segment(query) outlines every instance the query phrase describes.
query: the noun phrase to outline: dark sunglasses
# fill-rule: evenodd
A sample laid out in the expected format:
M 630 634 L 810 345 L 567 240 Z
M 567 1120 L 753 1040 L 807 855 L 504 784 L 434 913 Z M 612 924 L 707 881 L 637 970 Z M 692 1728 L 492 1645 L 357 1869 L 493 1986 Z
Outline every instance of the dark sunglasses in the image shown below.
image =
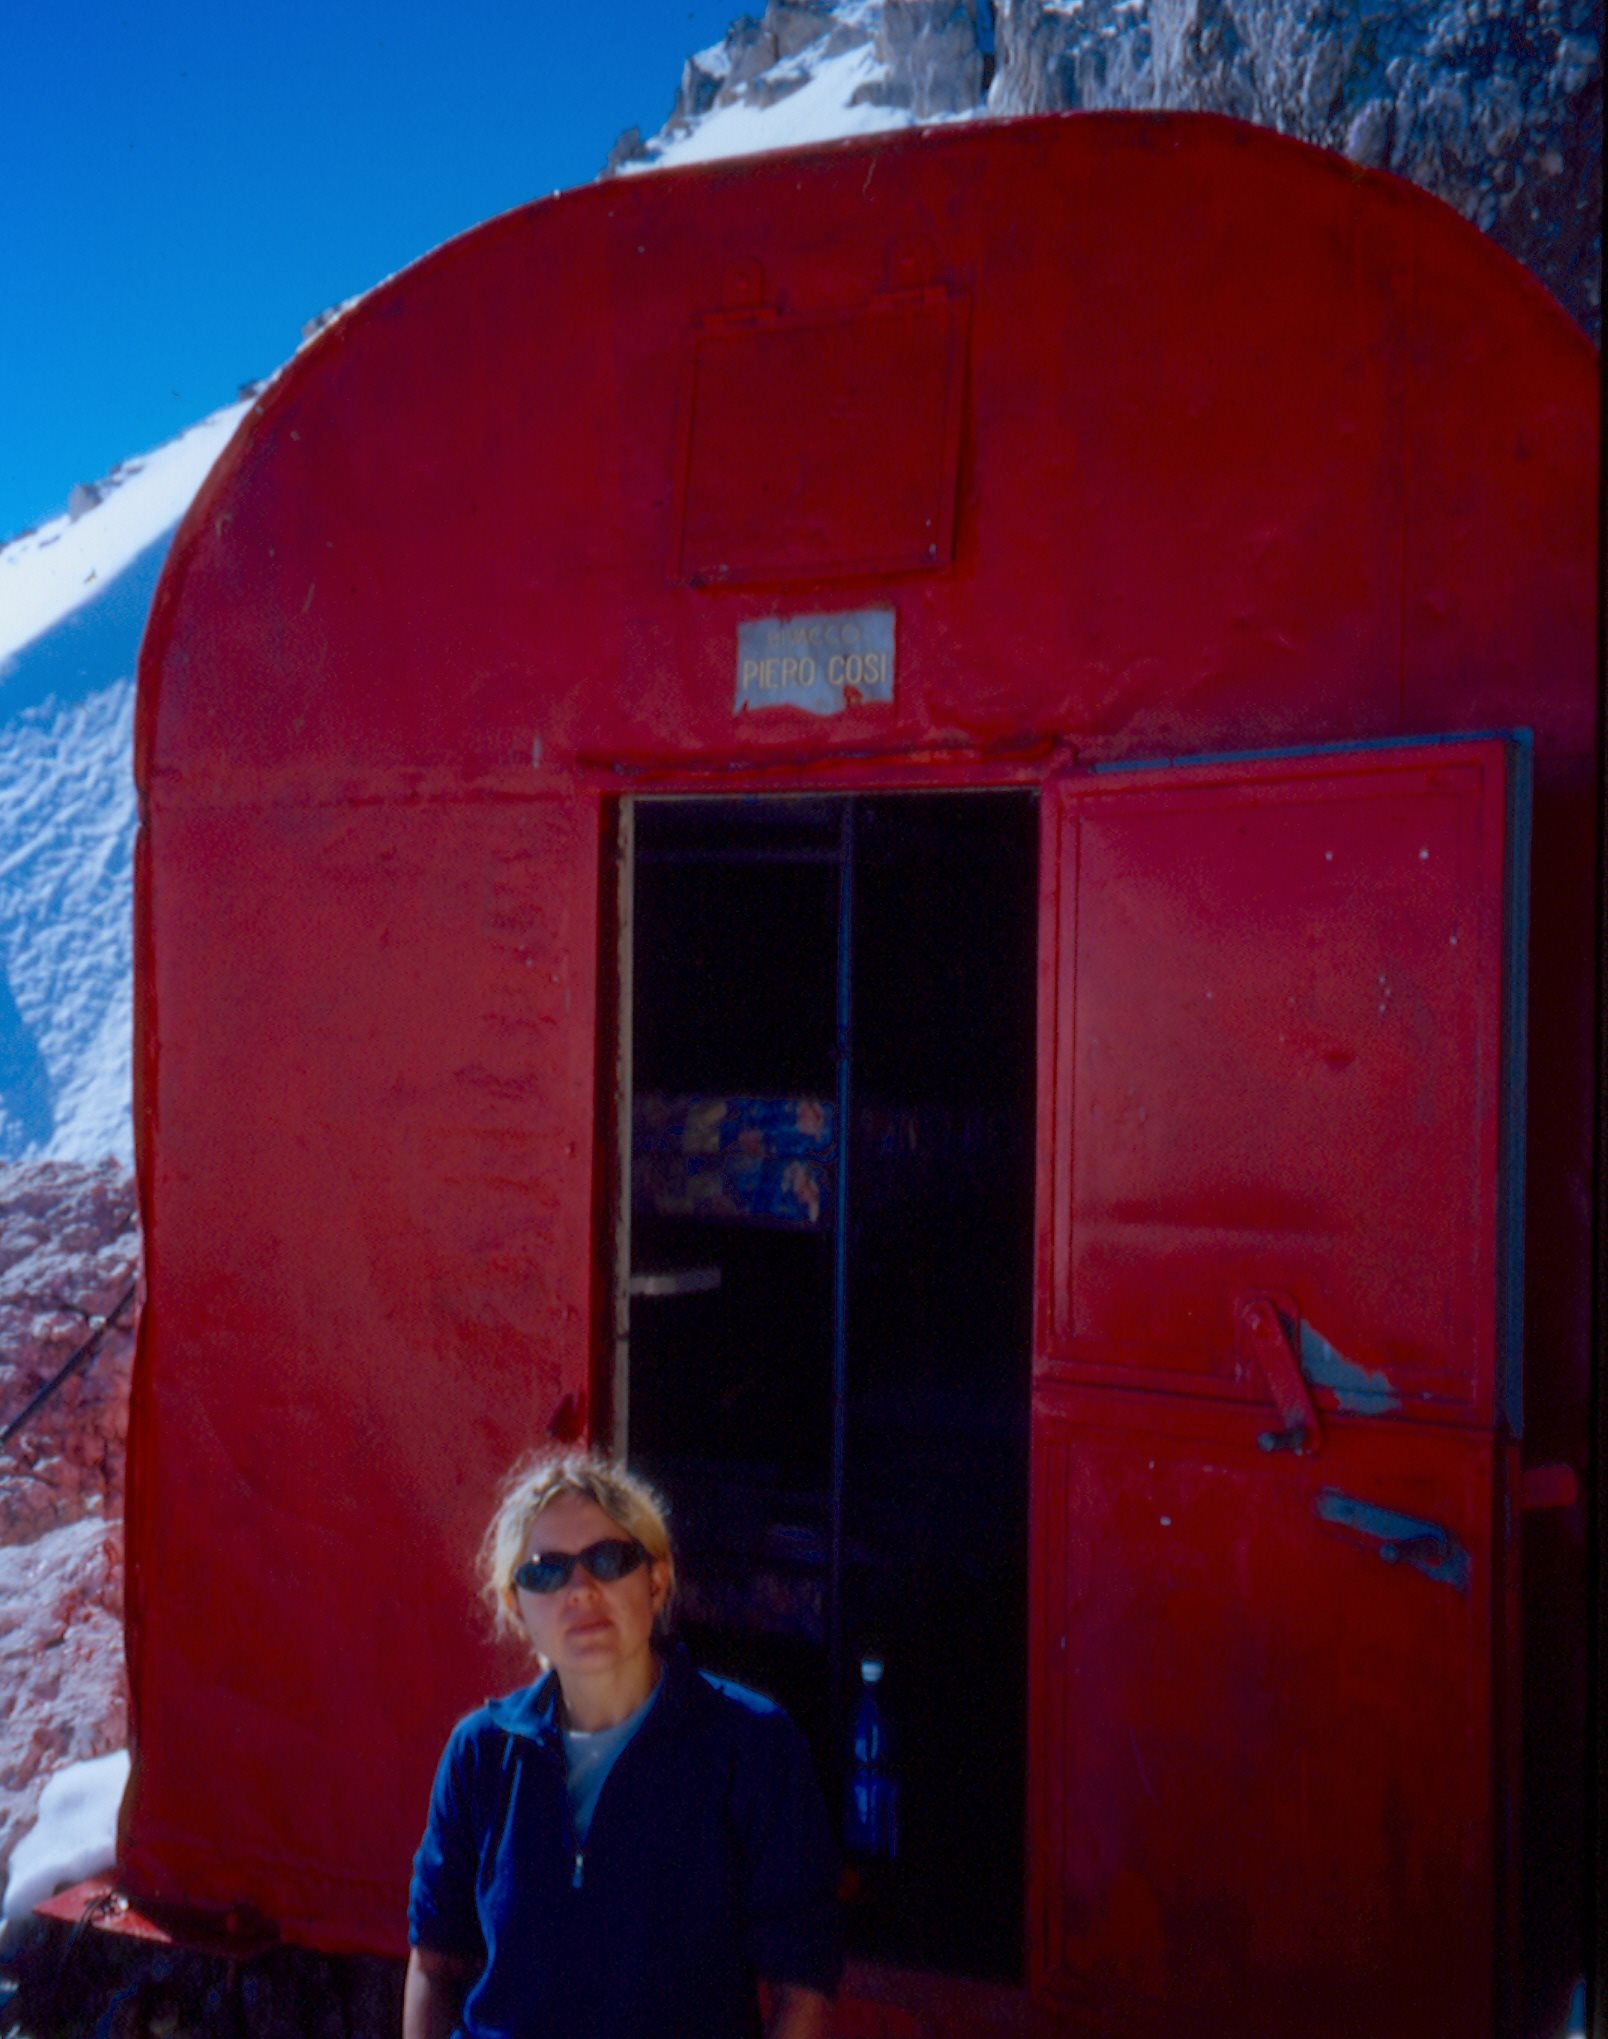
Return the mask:
M 535 1594 L 548 1594 L 568 1586 L 577 1563 L 599 1584 L 612 1584 L 626 1577 L 650 1560 L 648 1551 L 637 1540 L 612 1538 L 599 1540 L 579 1552 L 543 1552 L 523 1562 L 513 1573 L 514 1586 Z

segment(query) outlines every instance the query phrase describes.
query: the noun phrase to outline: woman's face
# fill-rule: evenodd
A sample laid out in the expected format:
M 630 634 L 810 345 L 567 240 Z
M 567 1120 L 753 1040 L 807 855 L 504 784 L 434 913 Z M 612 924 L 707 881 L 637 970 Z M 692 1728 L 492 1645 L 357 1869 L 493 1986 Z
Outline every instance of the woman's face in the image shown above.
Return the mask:
M 537 1653 L 557 1671 L 562 1686 L 573 1680 L 603 1679 L 639 1674 L 649 1659 L 654 1618 L 665 1598 L 669 1582 L 669 1566 L 654 1560 L 611 1584 L 599 1583 L 579 1564 L 573 1568 L 568 1584 L 549 1594 L 536 1594 L 515 1588 L 519 1615 Z M 550 1503 L 533 1522 L 521 1554 L 522 1561 L 543 1552 L 576 1553 L 601 1540 L 625 1538 L 628 1534 L 588 1497 L 566 1492 Z

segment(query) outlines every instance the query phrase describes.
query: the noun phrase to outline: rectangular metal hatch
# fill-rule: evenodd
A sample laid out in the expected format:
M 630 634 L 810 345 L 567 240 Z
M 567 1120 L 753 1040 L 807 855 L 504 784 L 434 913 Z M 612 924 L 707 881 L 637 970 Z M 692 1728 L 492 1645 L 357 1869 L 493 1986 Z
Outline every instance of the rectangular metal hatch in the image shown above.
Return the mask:
M 952 560 L 961 397 L 964 382 L 967 300 L 957 293 L 925 290 L 879 299 L 846 315 L 798 319 L 763 313 L 709 321 L 698 331 L 681 466 L 675 569 L 688 581 L 725 584 L 908 571 L 944 567 Z

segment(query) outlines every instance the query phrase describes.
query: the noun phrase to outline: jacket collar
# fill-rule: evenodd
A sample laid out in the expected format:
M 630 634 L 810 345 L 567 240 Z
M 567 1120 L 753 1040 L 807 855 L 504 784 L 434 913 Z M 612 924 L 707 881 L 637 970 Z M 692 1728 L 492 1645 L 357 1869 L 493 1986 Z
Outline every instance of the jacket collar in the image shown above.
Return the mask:
M 549 1671 L 532 1684 L 487 1702 L 487 1711 L 495 1725 L 507 1733 L 538 1742 L 550 1741 L 557 1735 L 559 1686 L 555 1671 Z M 655 1644 L 663 1671 L 662 1686 L 651 1719 L 683 1706 L 698 1678 L 684 1647 L 678 1643 Z

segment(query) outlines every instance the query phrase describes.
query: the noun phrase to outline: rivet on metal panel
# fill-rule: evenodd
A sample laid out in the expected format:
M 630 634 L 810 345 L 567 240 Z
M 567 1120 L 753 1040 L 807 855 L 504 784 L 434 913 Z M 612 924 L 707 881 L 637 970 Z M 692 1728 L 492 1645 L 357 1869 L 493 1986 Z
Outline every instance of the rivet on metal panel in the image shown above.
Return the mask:
M 722 306 L 728 309 L 756 309 L 764 303 L 765 273 L 763 266 L 757 259 L 745 258 L 736 262 L 727 270 L 722 287 Z
M 890 288 L 897 291 L 924 288 L 932 282 L 936 267 L 936 256 L 932 243 L 924 237 L 913 236 L 893 242 L 888 250 L 888 276 Z

